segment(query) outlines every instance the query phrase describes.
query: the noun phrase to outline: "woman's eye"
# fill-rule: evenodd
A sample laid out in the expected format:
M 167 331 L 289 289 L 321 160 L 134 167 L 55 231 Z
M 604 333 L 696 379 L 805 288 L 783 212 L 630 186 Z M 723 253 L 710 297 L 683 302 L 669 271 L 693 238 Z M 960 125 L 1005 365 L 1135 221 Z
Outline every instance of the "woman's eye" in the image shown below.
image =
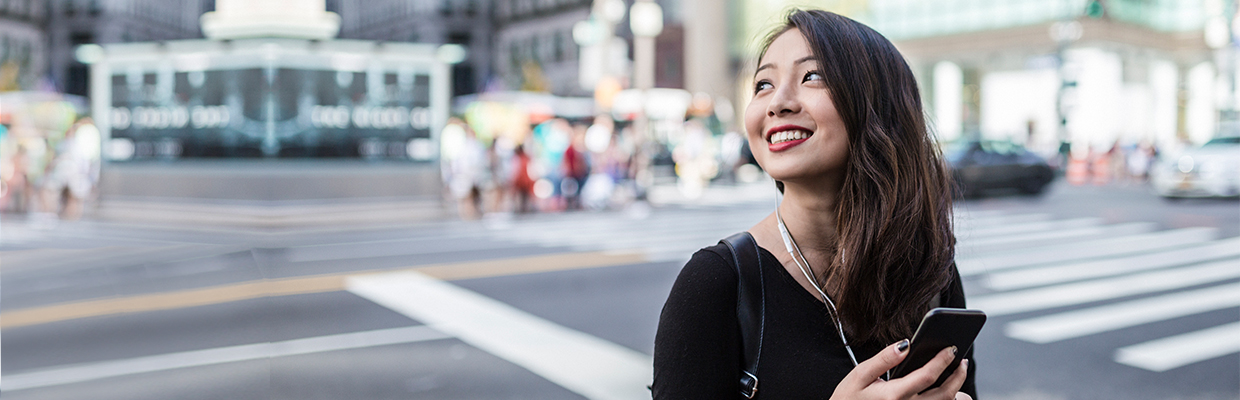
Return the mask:
M 821 74 L 815 71 L 807 72 L 803 79 L 803 82 L 814 81 L 820 81 L 824 79 Z
M 758 82 L 757 82 L 754 88 L 754 92 L 756 93 L 765 89 L 768 89 L 773 87 L 773 86 L 770 82 L 766 81 L 760 81 Z

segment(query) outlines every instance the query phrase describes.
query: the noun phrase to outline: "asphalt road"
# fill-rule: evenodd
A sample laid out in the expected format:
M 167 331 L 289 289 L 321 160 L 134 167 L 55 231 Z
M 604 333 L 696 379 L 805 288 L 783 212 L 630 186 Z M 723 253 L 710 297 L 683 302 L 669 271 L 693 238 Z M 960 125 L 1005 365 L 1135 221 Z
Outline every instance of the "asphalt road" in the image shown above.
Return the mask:
M 265 230 L 195 226 L 144 226 L 82 221 L 42 231 L 8 218 L 0 227 L 0 355 L 0 390 L 11 399 L 409 399 L 518 399 L 641 398 L 649 381 L 649 362 L 659 311 L 679 268 L 694 250 L 747 227 L 771 211 L 774 193 L 768 188 L 719 188 L 704 200 L 640 210 L 526 216 L 470 222 L 442 221 L 413 225 L 327 226 L 313 229 Z M 1240 399 L 1240 283 L 1240 203 L 1233 200 L 1162 201 L 1138 185 L 1070 187 L 1058 183 L 1040 197 L 1001 196 L 958 203 L 958 257 L 970 303 L 992 315 L 976 344 L 981 399 Z

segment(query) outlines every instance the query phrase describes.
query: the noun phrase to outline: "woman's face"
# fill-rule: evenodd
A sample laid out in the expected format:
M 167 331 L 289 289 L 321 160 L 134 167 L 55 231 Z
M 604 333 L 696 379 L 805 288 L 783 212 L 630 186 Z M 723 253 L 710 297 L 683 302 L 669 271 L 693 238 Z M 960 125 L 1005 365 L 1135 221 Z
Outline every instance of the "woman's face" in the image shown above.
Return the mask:
M 807 42 L 798 30 L 792 29 L 781 34 L 773 41 L 760 61 L 755 77 L 754 96 L 745 113 L 745 124 L 751 149 L 757 161 L 770 176 L 779 181 L 813 183 L 819 179 L 841 182 L 848 159 L 848 137 L 844 124 L 835 107 L 825 80 Z

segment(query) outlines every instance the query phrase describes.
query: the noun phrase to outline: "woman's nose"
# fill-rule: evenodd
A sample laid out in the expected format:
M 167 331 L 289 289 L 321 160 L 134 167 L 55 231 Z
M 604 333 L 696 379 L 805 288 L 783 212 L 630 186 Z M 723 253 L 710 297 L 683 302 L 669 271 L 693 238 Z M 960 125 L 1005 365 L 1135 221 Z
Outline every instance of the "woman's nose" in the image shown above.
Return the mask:
M 790 89 L 780 88 L 775 94 L 768 106 L 768 116 L 772 116 L 792 114 L 800 111 L 800 105 L 796 98 L 794 91 Z

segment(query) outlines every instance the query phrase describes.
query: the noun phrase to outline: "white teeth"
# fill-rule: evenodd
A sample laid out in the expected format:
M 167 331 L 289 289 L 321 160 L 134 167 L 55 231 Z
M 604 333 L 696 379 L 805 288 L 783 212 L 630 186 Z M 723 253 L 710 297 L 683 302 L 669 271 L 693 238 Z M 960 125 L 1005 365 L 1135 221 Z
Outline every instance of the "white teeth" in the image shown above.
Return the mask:
M 797 130 L 799 131 L 784 131 L 776 133 L 771 136 L 770 143 L 775 144 L 788 141 L 805 139 L 812 135 L 811 133 Z

